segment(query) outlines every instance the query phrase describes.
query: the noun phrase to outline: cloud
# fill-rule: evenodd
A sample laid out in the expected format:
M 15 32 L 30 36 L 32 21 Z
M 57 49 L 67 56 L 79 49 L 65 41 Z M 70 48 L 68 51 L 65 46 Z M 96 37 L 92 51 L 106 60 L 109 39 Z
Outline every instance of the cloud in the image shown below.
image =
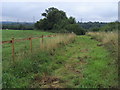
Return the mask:
M 100 3 L 96 2 L 3 2 L 2 8 L 3 12 L 2 14 L 3 18 L 3 20 L 10 20 L 15 21 L 19 19 L 19 21 L 33 21 L 33 16 L 35 16 L 35 19 L 36 21 L 40 19 L 41 17 L 42 19 L 41 13 L 43 13 L 45 9 L 51 7 L 55 7 L 66 12 L 67 14 L 67 16 L 72 16 L 76 18 L 78 22 L 79 21 L 80 21 L 82 17 L 83 19 L 83 21 L 103 21 L 108 22 L 117 20 L 118 6 L 117 2 L 114 1 L 114 2 L 98 2 Z M 114 0 L 111 0 L 109 1 L 113 1 Z M 109 0 L 105 0 L 107 1 Z
M 2 0 L 2 2 L 118 2 L 120 0 L 8 0 L 10 1 L 6 0 Z
M 112 21 L 117 20 L 118 15 L 117 17 L 118 13 L 117 15 L 118 12 L 118 8 L 116 3 L 110 4 L 112 3 L 105 3 L 107 4 L 103 3 L 98 3 L 100 4 L 93 3 L 89 3 L 89 7 L 88 5 L 78 6 L 77 5 L 75 10 L 77 11 L 74 12 L 77 17 L 79 18 L 80 16 L 84 18 L 85 19 L 89 18 L 87 19 L 89 20 L 93 19 L 92 20 L 94 19 L 94 21 L 97 20 L 98 21 L 102 21 L 100 20 L 105 21 Z

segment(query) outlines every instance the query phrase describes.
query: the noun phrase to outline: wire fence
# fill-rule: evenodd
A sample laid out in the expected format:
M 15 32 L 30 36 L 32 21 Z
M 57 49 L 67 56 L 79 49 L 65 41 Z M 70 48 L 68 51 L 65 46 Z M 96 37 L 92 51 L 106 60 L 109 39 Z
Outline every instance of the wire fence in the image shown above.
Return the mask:
M 0 42 L 0 44 L 11 44 L 11 51 L 12 49 L 11 53 L 13 61 L 14 63 L 15 59 L 15 43 L 17 42 L 21 42 L 27 40 L 29 40 L 29 45 L 30 49 L 29 47 L 31 54 L 33 50 L 32 51 L 33 47 L 33 42 L 32 41 L 33 39 L 37 39 L 41 38 L 42 39 L 41 43 L 43 43 L 45 37 L 56 37 L 58 35 L 43 35 L 39 37 L 31 37 L 20 39 L 10 38 L 12 39 L 8 41 L 4 41 Z

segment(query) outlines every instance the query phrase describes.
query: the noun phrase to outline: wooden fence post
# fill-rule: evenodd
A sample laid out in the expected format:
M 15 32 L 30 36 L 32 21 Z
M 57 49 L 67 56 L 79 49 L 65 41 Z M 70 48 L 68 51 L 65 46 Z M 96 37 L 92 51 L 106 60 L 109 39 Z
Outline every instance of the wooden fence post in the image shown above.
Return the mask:
M 40 50 L 42 45 L 42 49 L 43 47 L 43 36 L 44 38 L 43 34 L 42 37 L 40 39 Z
M 40 39 L 40 50 L 41 48 L 41 37 Z
M 15 57 L 14 53 L 15 55 L 14 48 L 14 39 L 13 37 L 11 41 L 12 43 L 12 53 L 13 63 L 15 59 Z
M 32 54 L 32 38 L 29 38 L 30 42 L 30 50 Z
M 40 50 L 42 48 L 43 50 L 43 36 L 44 38 L 43 34 L 40 42 Z
M 42 45 L 43 43 L 43 38 L 44 36 L 42 34 Z

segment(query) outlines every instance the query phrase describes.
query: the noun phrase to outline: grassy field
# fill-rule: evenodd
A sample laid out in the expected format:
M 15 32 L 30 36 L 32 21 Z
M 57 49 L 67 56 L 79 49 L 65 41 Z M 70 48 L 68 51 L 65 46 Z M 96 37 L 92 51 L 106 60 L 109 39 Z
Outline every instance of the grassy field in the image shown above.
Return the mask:
M 52 34 L 52 35 L 55 33 L 42 32 L 43 31 L 34 30 L 36 31 L 32 30 L 2 30 L 2 40 L 4 41 L 13 39 L 11 38 L 14 37 L 16 39 L 26 38 L 31 37 L 35 37 L 43 35 L 48 35 Z
M 55 38 L 46 39 L 46 40 L 42 48 L 42 50 L 39 50 L 39 46 L 37 43 L 38 40 L 34 42 L 35 46 L 34 49 L 35 49 L 34 53 L 30 54 L 23 58 L 21 57 L 14 63 L 10 63 L 11 59 L 9 59 L 11 55 L 10 49 L 10 45 L 6 46 L 8 45 L 3 46 L 3 87 L 6 88 L 99 88 L 104 88 L 117 87 L 118 85 L 118 74 L 116 60 L 115 58 L 111 57 L 111 53 L 102 45 L 99 45 L 102 43 L 91 38 L 91 36 L 83 35 L 85 36 L 77 36 L 75 39 L 75 35 L 59 35 L 59 37 Z M 3 40 L 7 40 L 7 35 L 10 40 L 12 35 L 16 36 L 16 38 L 23 38 L 31 35 L 34 36 L 41 34 L 45 34 L 46 35 L 51 34 L 53 33 L 34 31 L 16 31 L 10 30 L 12 31 L 3 31 Z M 24 47 L 30 42 L 22 42 L 25 44 L 19 44 L 21 43 L 16 44 L 17 49 L 22 51 L 19 47 L 22 46 L 25 48 L 23 48 L 24 54 L 26 49 L 26 55 L 29 49 L 29 47 Z M 17 36 L 18 32 L 20 34 Z M 13 33 L 15 34 L 10 34 Z

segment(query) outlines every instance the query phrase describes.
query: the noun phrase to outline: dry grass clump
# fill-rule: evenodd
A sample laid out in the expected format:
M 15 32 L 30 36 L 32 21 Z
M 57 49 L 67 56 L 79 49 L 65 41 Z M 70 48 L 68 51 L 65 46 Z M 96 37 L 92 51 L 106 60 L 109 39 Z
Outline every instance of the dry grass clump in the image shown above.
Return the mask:
M 44 42 L 42 43 L 41 44 L 41 49 L 44 50 L 49 50 L 59 47 L 61 45 L 65 45 L 73 41 L 74 40 L 76 35 L 72 33 L 68 34 L 59 34 L 55 37 L 48 38 L 44 38 Z
M 87 35 L 92 36 L 92 38 L 102 42 L 102 44 L 107 45 L 107 47 L 108 47 L 115 51 L 118 51 L 118 33 L 116 32 L 88 32 Z

